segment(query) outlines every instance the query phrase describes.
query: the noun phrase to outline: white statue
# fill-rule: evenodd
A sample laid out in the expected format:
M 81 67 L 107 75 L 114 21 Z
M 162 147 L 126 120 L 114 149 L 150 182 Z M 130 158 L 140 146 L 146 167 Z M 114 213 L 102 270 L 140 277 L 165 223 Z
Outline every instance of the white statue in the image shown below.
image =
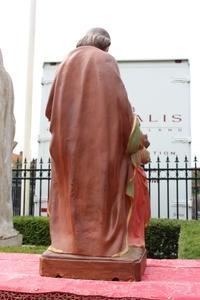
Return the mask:
M 1 240 L 12 239 L 20 234 L 13 228 L 12 216 L 13 218 L 12 199 L 12 176 L 11 157 L 14 146 L 15 122 L 13 111 L 14 101 L 14 97 L 12 81 L 9 75 L 4 68 L 2 54 L 0 49 L 0 243 L 2 245 Z

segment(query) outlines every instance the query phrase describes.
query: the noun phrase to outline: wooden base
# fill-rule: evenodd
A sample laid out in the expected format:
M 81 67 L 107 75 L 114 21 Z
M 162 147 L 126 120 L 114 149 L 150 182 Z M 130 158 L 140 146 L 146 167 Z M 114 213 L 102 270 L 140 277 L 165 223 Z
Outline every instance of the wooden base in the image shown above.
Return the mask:
M 50 277 L 57 277 L 79 279 L 118 281 L 140 281 L 144 272 L 146 264 L 146 250 L 134 247 L 130 247 L 128 253 L 120 257 L 98 257 L 82 256 L 66 254 L 55 253 L 48 251 L 44 252 L 40 258 L 40 275 Z

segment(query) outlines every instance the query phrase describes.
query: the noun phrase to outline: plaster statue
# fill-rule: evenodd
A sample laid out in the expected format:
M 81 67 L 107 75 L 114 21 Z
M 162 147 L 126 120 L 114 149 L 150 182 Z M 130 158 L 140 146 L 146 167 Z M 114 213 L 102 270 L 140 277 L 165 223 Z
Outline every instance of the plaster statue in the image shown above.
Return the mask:
M 136 116 L 133 114 L 124 85 L 121 79 L 116 60 L 108 52 L 111 41 L 109 34 L 103 28 L 94 28 L 87 33 L 85 37 L 78 42 L 76 49 L 71 52 L 61 64 L 59 68 L 52 86 L 46 110 L 46 115 L 50 122 L 50 131 L 52 135 L 50 149 L 52 161 L 52 178 L 49 205 L 51 244 L 49 250 L 56 253 L 65 253 L 101 257 L 116 257 L 128 252 L 129 248 L 128 240 L 128 224 L 132 208 L 132 196 L 126 193 L 127 182 L 133 175 L 133 169 L 131 159 L 133 153 L 144 147 L 144 135 L 141 133 L 133 151 L 127 151 L 127 147 Z
M 0 240 L 8 239 L 14 237 L 18 236 L 18 232 L 13 228 L 12 216 L 13 218 L 12 202 L 12 198 L 11 194 L 12 188 L 12 180 L 11 157 L 14 145 L 15 125 L 15 120 L 13 112 L 14 98 L 12 81 L 9 75 L 5 69 L 3 64 L 3 60 L 1 50 L 0 51 Z

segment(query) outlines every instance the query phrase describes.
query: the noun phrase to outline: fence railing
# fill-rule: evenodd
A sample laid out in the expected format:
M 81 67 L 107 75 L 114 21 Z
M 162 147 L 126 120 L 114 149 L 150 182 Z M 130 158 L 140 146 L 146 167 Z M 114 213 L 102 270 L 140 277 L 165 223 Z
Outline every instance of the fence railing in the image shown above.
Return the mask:
M 151 209 L 154 210 L 154 216 L 158 218 L 164 217 L 169 218 L 196 219 L 200 218 L 200 169 L 197 165 L 197 157 L 194 158 L 193 162 L 189 162 L 188 158 L 186 156 L 183 161 L 179 161 L 178 157 L 176 156 L 174 161 L 170 161 L 168 156 L 164 162 L 158 157 L 156 162 L 155 162 L 152 167 L 152 163 L 145 167 L 149 183 L 149 191 L 151 198 Z M 156 213 L 155 210 L 155 205 L 156 207 Z
M 47 211 L 47 206 L 49 194 L 51 177 L 51 162 L 49 158 L 48 162 L 43 162 L 42 158 L 38 161 L 34 159 L 30 163 L 25 159 L 23 163 L 18 160 L 15 167 L 12 171 L 13 172 L 12 181 L 12 189 L 13 211 L 13 215 L 30 215 L 34 216 L 36 215 L 40 216 Z
M 156 161 L 148 164 L 144 168 L 146 172 L 149 184 L 149 190 L 151 201 L 151 205 L 152 217 L 159 218 L 193 219 L 200 219 L 200 170 L 196 156 L 193 161 L 189 161 L 187 157 L 182 161 L 179 161 L 178 156 L 171 162 L 168 156 L 163 162 L 158 156 Z M 29 163 L 25 159 L 23 163 L 17 160 L 15 168 L 13 168 L 12 188 L 13 210 L 14 215 L 28 215 L 39 216 L 47 214 L 47 208 L 51 177 L 51 163 L 50 159 L 46 162 L 41 159 L 32 161 Z

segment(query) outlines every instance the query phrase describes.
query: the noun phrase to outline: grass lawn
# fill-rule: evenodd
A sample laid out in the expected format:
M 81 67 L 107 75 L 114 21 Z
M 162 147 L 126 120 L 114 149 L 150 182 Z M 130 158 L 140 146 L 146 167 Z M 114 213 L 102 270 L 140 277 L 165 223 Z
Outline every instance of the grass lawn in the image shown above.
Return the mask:
M 200 222 L 198 221 L 189 221 L 187 222 L 182 224 L 181 226 L 181 230 L 179 240 L 179 248 L 178 246 L 179 251 L 178 256 L 179 258 L 188 259 L 199 259 L 200 257 Z
M 0 252 L 4 252 L 17 253 L 25 253 L 42 254 L 46 249 L 47 251 L 47 246 L 43 246 L 27 245 L 24 245 L 20 246 L 0 246 Z

